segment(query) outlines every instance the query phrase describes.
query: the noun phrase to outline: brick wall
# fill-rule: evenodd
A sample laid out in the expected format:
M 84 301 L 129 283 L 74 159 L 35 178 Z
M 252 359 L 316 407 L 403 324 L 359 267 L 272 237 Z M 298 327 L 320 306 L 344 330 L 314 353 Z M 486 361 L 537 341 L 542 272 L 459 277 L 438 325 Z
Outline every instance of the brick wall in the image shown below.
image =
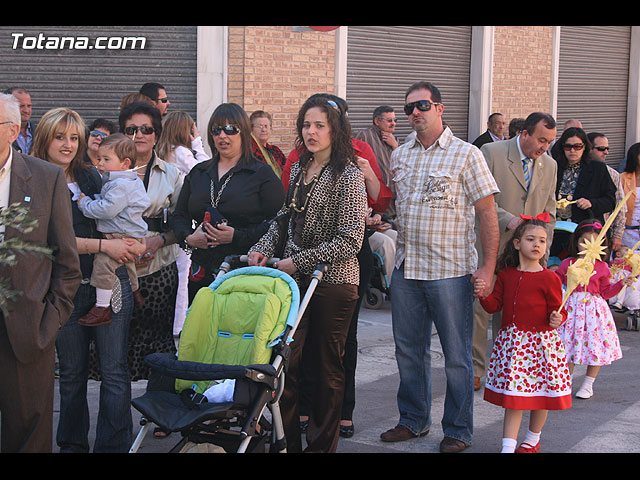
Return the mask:
M 335 32 L 315 32 L 311 31 L 297 32 L 290 26 L 230 26 L 229 31 L 229 52 L 228 101 L 241 104 L 249 116 L 255 110 L 267 110 L 273 117 L 273 127 L 269 142 L 279 146 L 287 156 L 295 140 L 295 122 L 298 111 L 304 100 L 314 93 L 333 93 L 335 82 Z
M 542 111 L 550 113 L 553 26 L 496 26 L 494 38 L 494 63 L 493 67 L 492 112 L 500 112 L 504 114 L 507 122 L 516 117 L 525 117 L 535 111 Z

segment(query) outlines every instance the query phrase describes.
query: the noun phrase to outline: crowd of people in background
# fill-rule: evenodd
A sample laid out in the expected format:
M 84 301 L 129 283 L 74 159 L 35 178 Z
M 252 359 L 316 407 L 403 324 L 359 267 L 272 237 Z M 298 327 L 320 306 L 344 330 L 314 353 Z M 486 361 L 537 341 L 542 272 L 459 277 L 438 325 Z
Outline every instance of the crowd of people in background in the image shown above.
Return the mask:
M 407 88 L 403 110 L 413 131 L 402 143 L 395 133 L 396 111 L 385 104 L 373 110 L 371 126 L 354 132 L 349 121 L 347 101 L 332 94 L 315 94 L 302 103 L 296 122 L 296 143 L 288 156 L 272 142 L 273 116 L 265 110 L 247 112 L 236 103 L 223 103 L 214 110 L 205 129 L 211 154 L 207 154 L 195 120 L 185 111 L 173 111 L 165 86 L 151 82 L 123 98 L 116 123 L 102 117 L 89 121 L 67 107 L 50 109 L 34 125 L 30 92 L 17 86 L 0 95 L 0 208 L 25 203 L 39 224 L 32 234 L 0 225 L 3 243 L 19 237 L 54 249 L 54 257 L 23 258 L 1 271 L 24 296 L 0 316 L 2 451 L 45 452 L 52 451 L 54 377 L 59 376 L 60 414 L 55 440 L 61 452 L 127 452 L 132 444 L 131 382 L 150 378 L 144 359 L 149 353 L 177 351 L 187 309 L 200 289 L 211 284 L 226 256 L 247 253 L 250 265 L 263 265 L 270 256 L 280 259 L 273 267 L 290 274 L 304 290 L 317 263 L 330 264 L 296 332 L 281 404 L 289 451 L 336 452 L 339 437 L 353 437 L 358 313 L 372 275 L 374 253 L 379 255 L 389 285 L 399 379 L 397 425 L 381 434 L 383 442 L 399 442 L 427 435 L 431 424 L 431 330 L 435 324 L 443 350 L 447 385 L 440 452 L 459 452 L 471 446 L 473 435 L 473 394 L 486 376 L 485 400 L 505 408 L 503 451 L 538 452 L 547 410 L 570 408 L 573 364 L 589 365 L 579 398 L 590 398 L 599 369 L 622 356 L 606 299 L 618 296 L 630 277 L 613 279 L 608 262 L 623 248 L 631 248 L 639 241 L 640 215 L 637 180 L 640 170 L 640 143 L 631 146 L 619 172 L 605 164 L 609 148 L 606 133 L 586 132 L 579 122 L 567 123 L 559 133 L 553 116 L 539 111 L 509 121 L 499 112 L 488 117 L 487 130 L 471 143 L 459 139 L 444 119 L 446 101 L 434 84 L 419 81 Z M 581 254 L 576 240 L 598 231 L 630 191 L 608 235 L 610 249 L 597 264 L 598 276 L 587 293 L 596 306 L 577 317 L 559 308 L 567 269 Z M 538 376 L 529 396 L 516 397 L 508 374 L 512 353 L 507 346 L 524 337 L 523 345 L 532 345 L 541 334 L 538 351 L 552 351 L 556 363 L 531 362 Z M 100 398 L 94 446 L 89 445 L 88 379 L 100 380 Z M 516 447 L 523 409 L 534 411 L 525 440 Z M 597 342 L 606 330 L 606 348 Z M 171 435 L 157 427 L 155 437 Z M 524 294 L 512 290 L 522 281 Z M 569 232 L 556 226 L 574 224 Z

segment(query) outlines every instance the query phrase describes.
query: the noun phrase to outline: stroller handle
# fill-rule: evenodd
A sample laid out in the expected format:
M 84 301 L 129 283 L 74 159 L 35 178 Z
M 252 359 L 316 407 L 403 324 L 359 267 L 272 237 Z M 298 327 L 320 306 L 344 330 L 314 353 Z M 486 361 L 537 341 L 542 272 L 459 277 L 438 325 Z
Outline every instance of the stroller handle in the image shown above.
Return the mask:
M 238 268 L 239 265 L 248 265 L 248 255 L 230 255 L 225 258 L 220 266 L 220 274 L 227 274 L 231 269 Z M 316 278 L 320 281 L 323 275 L 327 272 L 329 265 L 325 263 L 317 264 L 311 278 Z M 277 263 L 280 259 L 276 257 L 272 257 L 267 260 L 266 266 L 273 267 L 275 268 Z

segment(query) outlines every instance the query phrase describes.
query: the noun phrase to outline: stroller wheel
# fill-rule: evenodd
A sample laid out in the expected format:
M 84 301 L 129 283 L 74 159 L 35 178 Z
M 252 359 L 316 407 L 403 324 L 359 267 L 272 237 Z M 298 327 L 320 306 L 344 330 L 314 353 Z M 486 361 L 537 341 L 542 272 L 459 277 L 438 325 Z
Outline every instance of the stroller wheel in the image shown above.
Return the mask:
M 365 306 L 370 309 L 377 309 L 381 308 L 384 302 L 384 295 L 379 289 L 371 287 L 372 288 L 367 289 L 365 297 Z

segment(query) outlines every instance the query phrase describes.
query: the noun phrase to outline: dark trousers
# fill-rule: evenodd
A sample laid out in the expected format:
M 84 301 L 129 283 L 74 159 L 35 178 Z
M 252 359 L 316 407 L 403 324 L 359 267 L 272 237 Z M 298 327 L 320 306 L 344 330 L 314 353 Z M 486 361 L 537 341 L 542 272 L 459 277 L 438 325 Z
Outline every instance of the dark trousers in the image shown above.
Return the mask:
M 53 342 L 35 358 L 27 364 L 21 363 L 16 359 L 10 344 L 3 316 L 0 312 L 0 397 L 1 453 L 52 453 L 55 351 Z
M 281 408 L 289 453 L 302 451 L 302 443 L 299 423 L 298 382 L 303 351 L 309 351 L 305 358 L 313 378 L 313 390 L 311 402 L 309 406 L 310 420 L 306 434 L 307 452 L 322 452 L 327 453 L 336 451 L 339 435 L 339 425 L 344 392 L 345 372 L 343 362 L 346 339 L 354 308 L 358 297 L 356 285 L 332 284 L 321 282 L 317 287 L 302 318 L 291 345 L 291 353 L 289 367 L 286 374 L 285 387 L 281 400 Z
M 358 347 L 357 336 L 357 330 L 360 307 L 373 273 L 373 254 L 368 239 L 372 232 L 367 231 L 361 249 L 357 255 L 360 268 L 360 277 L 358 289 L 358 298 L 353 313 L 345 345 L 344 361 L 345 377 L 344 397 L 342 408 L 341 420 L 352 420 L 356 402 L 355 387 L 355 376 L 357 364 L 357 351 Z M 306 364 L 306 358 L 309 354 L 310 348 L 304 352 L 302 363 L 302 372 L 300 382 L 299 403 L 301 416 L 309 416 L 309 407 L 313 393 L 313 384 L 314 376 Z

